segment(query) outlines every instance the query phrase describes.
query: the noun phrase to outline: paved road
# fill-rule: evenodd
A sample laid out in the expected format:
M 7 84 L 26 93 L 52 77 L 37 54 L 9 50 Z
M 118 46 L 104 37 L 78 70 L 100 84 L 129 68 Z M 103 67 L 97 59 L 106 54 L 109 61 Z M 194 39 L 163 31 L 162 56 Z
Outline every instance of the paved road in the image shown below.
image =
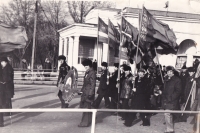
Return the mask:
M 90 133 L 91 129 L 90 127 L 82 128 L 77 127 L 81 119 L 82 113 L 14 113 L 12 116 L 12 125 L 10 117 L 5 117 L 5 127 L 0 128 L 0 133 Z M 15 96 L 13 99 L 13 109 L 22 108 L 60 108 L 60 103 L 55 93 L 57 88 L 53 86 L 35 85 L 15 85 Z M 140 126 L 141 121 L 136 121 L 135 125 L 131 127 L 126 127 L 123 125 L 123 121 L 118 121 L 119 117 L 111 115 L 111 113 L 104 113 L 101 112 L 97 113 L 96 126 L 95 133 L 154 133 L 164 133 L 164 128 L 163 121 L 164 123 L 163 114 L 158 114 L 151 117 L 151 127 L 144 127 Z M 192 133 L 192 124 L 190 124 L 192 117 L 190 117 L 187 123 L 179 123 L 175 124 L 176 133 Z M 80 99 L 80 96 L 77 96 L 71 101 L 70 106 L 72 108 L 78 108 L 79 103 Z

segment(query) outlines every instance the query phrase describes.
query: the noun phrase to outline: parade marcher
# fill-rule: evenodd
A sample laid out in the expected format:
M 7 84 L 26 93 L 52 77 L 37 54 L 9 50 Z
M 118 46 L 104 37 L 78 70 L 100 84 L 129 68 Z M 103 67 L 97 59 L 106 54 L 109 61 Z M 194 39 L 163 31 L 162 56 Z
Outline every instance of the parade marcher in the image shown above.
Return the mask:
M 91 105 L 94 100 L 95 96 L 96 79 L 96 72 L 93 70 L 92 65 L 92 61 L 88 59 L 85 59 L 82 63 L 83 66 L 85 67 L 86 71 L 85 73 L 83 85 L 81 91 L 80 90 L 79 95 L 81 95 L 80 108 L 84 108 L 91 109 Z M 82 127 L 87 127 L 91 125 L 92 119 L 92 113 L 90 112 L 84 112 L 82 116 L 82 118 L 81 123 L 77 126 Z
M 147 99 L 149 96 L 149 91 L 147 90 L 148 86 L 148 81 L 146 77 L 145 76 L 145 70 L 143 69 L 139 69 L 138 74 L 138 75 L 135 80 L 134 88 L 132 89 L 133 93 L 133 95 L 131 99 L 131 109 L 133 109 L 144 110 L 146 107 Z M 136 114 L 135 112 L 133 113 L 127 113 L 126 119 L 124 125 L 128 127 L 132 126 L 132 123 L 135 118 L 136 118 Z M 144 126 L 150 126 L 150 121 L 147 117 L 147 114 L 145 113 L 140 113 L 140 117 L 143 123 L 141 124 Z
M 183 103 L 184 107 L 186 104 L 186 106 L 185 110 L 188 111 L 190 110 L 191 96 L 190 97 L 188 101 L 187 100 L 191 90 L 194 79 L 195 73 L 195 71 L 193 67 L 189 67 L 187 70 L 189 74 L 189 77 L 188 75 L 184 82 L 187 82 L 185 83 L 184 84 L 184 86 L 181 86 L 185 88 L 184 91 L 184 99 Z M 183 113 L 183 115 L 181 119 L 182 122 L 187 122 L 187 118 L 189 117 L 189 114 Z M 181 84 L 183 85 L 183 83 Z
M 44 77 L 46 78 L 50 77 L 50 73 L 52 70 L 52 66 L 49 59 L 47 58 L 45 59 L 44 70 Z M 49 80 L 49 79 L 48 78 L 48 80 Z
M 182 90 L 181 94 L 180 103 L 181 105 L 184 101 L 184 97 L 185 93 L 184 95 L 185 90 L 185 86 L 187 81 L 185 80 L 187 79 L 189 75 L 185 64 L 181 69 L 182 69 L 181 74 L 180 72 L 180 77 L 182 85 Z
M 111 101 L 111 108 L 113 109 L 117 109 L 118 99 L 118 88 L 116 87 L 118 75 L 118 71 L 119 63 L 114 63 L 114 68 L 115 66 L 114 71 L 110 76 L 109 81 L 109 87 L 108 88 L 110 89 L 109 93 L 110 91 Z
M 4 99 L 3 97 L 4 95 L 4 86 L 5 86 L 3 82 L 1 81 L 3 80 L 2 77 L 3 79 L 2 72 L 2 67 L 0 64 L 0 109 L 4 109 L 3 108 L 4 101 L 3 103 Z M 0 127 L 4 127 L 4 122 L 3 113 L 0 113 Z
M 133 85 L 133 75 L 129 72 L 131 72 L 131 67 L 127 65 L 124 65 L 123 68 L 124 68 L 125 76 L 124 80 L 122 81 L 121 88 L 121 92 L 120 97 L 122 100 L 122 109 L 129 109 L 129 100 L 131 97 Z M 121 113 L 122 118 L 119 120 L 125 120 L 125 119 L 127 115 L 127 113 L 123 113 L 125 112 Z
M 59 68 L 59 74 L 57 82 L 57 86 L 58 88 L 60 84 L 61 86 L 65 83 L 64 82 L 65 77 L 70 69 L 70 68 L 66 62 L 66 57 L 64 55 L 60 55 L 58 58 L 58 61 L 60 61 L 60 65 L 61 64 Z M 65 101 L 62 96 L 62 91 L 60 89 L 62 89 L 62 87 L 60 88 L 59 87 L 58 96 L 61 102 L 61 108 L 68 108 L 69 104 L 65 104 Z
M 181 93 L 181 79 L 174 75 L 174 72 L 175 70 L 173 66 L 168 66 L 166 67 L 167 75 L 164 81 L 163 90 L 161 91 L 160 89 L 160 94 L 162 94 L 162 108 L 166 110 L 175 110 L 179 109 L 179 100 Z M 173 114 L 169 113 L 164 113 L 165 120 L 166 124 L 166 128 L 165 133 L 174 133 L 174 118 Z
M 108 84 L 108 71 L 107 66 L 109 65 L 105 62 L 102 62 L 101 67 L 102 65 L 102 71 L 101 76 L 100 78 L 96 78 L 100 81 L 99 86 L 97 92 L 98 95 L 96 99 L 93 104 L 94 109 L 95 108 L 99 108 L 99 106 L 103 98 L 104 98 L 105 102 L 105 107 L 108 108 L 110 107 L 109 91 Z
M 8 61 L 7 57 L 2 57 L 1 60 L 1 75 L 2 77 L 0 83 L 1 81 L 1 89 L 3 89 L 3 108 L 10 109 L 12 108 L 12 102 L 11 98 L 13 98 L 14 94 L 14 81 L 13 83 L 14 77 L 14 71 L 12 67 L 8 62 Z M 6 117 L 7 116 L 11 115 L 11 113 L 5 113 Z

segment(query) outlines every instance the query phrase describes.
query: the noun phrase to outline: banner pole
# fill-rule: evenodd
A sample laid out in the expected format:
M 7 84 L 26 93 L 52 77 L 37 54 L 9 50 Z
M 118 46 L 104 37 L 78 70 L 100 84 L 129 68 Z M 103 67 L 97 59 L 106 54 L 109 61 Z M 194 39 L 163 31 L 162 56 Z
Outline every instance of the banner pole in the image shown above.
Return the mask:
M 98 18 L 97 31 L 97 73 L 98 75 L 98 70 L 99 58 L 98 54 L 99 48 L 99 12 L 98 14 Z
M 120 88 L 120 64 L 121 56 L 121 52 L 122 38 L 122 21 L 123 13 L 123 9 L 121 9 L 121 20 L 120 33 L 120 39 L 119 52 L 119 60 L 118 73 L 117 83 L 118 85 L 118 98 L 119 100 Z M 118 109 L 118 106 L 117 107 Z
M 164 83 L 163 77 L 160 65 L 157 52 L 156 48 L 154 48 L 155 50 L 156 56 L 157 62 L 158 60 L 158 64 L 160 71 L 161 75 L 162 83 Z
M 136 56 L 135 64 L 134 77 L 136 75 L 137 63 L 138 51 L 140 39 L 141 26 L 143 18 L 142 17 L 143 13 L 143 9 L 144 5 L 143 4 L 142 10 L 141 19 L 139 23 L 139 32 L 137 45 Z M 138 19 L 139 21 L 140 14 L 140 10 L 138 7 Z

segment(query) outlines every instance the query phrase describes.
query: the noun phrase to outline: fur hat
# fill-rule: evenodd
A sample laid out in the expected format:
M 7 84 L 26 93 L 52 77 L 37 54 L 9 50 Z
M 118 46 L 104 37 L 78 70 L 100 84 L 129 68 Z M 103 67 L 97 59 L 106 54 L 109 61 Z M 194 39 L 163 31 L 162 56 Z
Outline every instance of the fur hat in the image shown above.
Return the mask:
M 166 69 L 166 71 L 171 71 L 169 70 L 175 71 L 174 67 L 172 66 L 167 66 Z
M 8 61 L 7 57 L 1 57 L 0 61 L 3 61 L 8 62 Z
M 189 72 L 195 72 L 195 69 L 192 67 L 190 67 L 186 70 Z
M 131 67 L 127 65 L 124 65 L 123 69 L 124 67 L 124 71 L 131 71 Z
M 140 72 L 144 72 L 145 74 L 145 69 L 141 68 L 137 71 Z
M 103 62 L 102 61 L 101 66 L 107 67 L 108 66 L 107 62 Z
M 150 67 L 146 65 L 145 64 L 142 68 L 146 70 Z
M 84 66 L 88 66 L 92 67 L 92 63 L 93 64 L 91 60 L 90 59 L 86 59 L 82 61 L 82 65 Z
M 114 63 L 115 68 L 116 67 L 119 67 L 119 63 Z
M 66 60 L 66 57 L 64 55 L 60 55 L 58 58 L 58 60 Z

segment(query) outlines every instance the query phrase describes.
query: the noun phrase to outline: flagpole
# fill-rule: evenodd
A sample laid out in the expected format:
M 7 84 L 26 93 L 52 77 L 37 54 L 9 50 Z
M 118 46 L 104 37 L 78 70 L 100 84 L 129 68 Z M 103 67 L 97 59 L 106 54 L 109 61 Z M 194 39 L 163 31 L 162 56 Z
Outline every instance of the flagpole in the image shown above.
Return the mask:
M 164 83 L 163 77 L 160 65 L 157 52 L 156 48 L 155 47 L 156 58 L 158 62 L 158 64 L 160 71 L 161 75 L 162 83 Z
M 98 14 L 98 18 L 97 31 L 97 75 L 98 73 L 98 65 L 99 61 L 98 57 L 99 43 L 99 12 Z
M 34 27 L 33 40 L 32 52 L 31 65 L 32 72 L 33 72 L 34 66 L 34 60 L 35 48 L 35 44 L 36 32 L 37 20 L 38 6 L 38 0 L 36 0 L 35 6 L 35 10 L 34 23 Z
M 109 61 L 110 48 L 109 45 L 110 47 L 110 43 L 109 32 L 110 22 L 109 24 L 110 19 L 108 19 L 108 46 L 107 59 L 108 69 L 109 67 L 109 63 L 110 59 Z M 107 78 L 108 83 L 109 82 L 109 78 Z M 109 74 L 109 73 L 107 75 L 111 76 Z M 109 72 L 109 71 L 108 70 L 108 72 Z
M 142 10 L 141 19 L 139 23 L 139 32 L 137 46 L 136 55 L 135 66 L 134 77 L 136 75 L 137 63 L 137 59 L 139 46 L 140 38 L 141 26 L 143 18 L 142 16 L 143 14 L 143 10 L 144 6 L 143 4 Z M 140 9 L 138 7 L 139 12 L 137 13 L 139 13 L 138 15 L 138 19 L 139 21 L 140 13 Z
M 121 52 L 122 38 L 122 21 L 123 13 L 123 9 L 121 9 L 121 20 L 120 33 L 120 39 L 119 52 L 119 60 L 118 73 L 118 79 L 117 77 L 118 81 L 117 79 L 118 85 L 118 98 L 119 100 L 120 86 L 120 64 L 121 56 Z

